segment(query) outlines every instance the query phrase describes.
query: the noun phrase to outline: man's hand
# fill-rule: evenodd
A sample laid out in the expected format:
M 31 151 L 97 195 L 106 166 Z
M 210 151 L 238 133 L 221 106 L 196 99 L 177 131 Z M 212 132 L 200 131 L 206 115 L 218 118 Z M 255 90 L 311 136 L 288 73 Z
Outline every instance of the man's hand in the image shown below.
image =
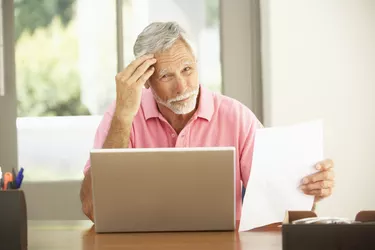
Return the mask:
M 138 111 L 141 102 L 142 88 L 146 82 L 151 76 L 154 73 L 155 69 L 151 66 L 157 62 L 153 55 L 145 55 L 135 60 L 131 63 L 121 72 L 116 75 L 116 106 L 115 115 L 119 118 L 129 118 L 131 121 Z
M 332 194 L 332 190 L 334 186 L 334 168 L 333 170 L 334 165 L 333 161 L 329 159 L 323 161 L 318 163 L 315 167 L 319 172 L 308 176 L 302 179 L 301 190 L 306 194 L 315 196 L 315 203 L 331 195 Z

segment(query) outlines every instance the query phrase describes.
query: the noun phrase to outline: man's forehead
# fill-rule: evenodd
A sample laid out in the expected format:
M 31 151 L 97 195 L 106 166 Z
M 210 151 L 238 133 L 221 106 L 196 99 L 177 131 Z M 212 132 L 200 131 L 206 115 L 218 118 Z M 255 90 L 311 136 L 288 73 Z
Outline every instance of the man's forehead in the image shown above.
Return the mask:
M 172 68 L 179 67 L 183 66 L 187 64 L 192 64 L 194 60 L 194 57 L 192 53 L 186 44 L 180 40 L 178 40 L 172 47 L 165 51 L 161 52 L 155 54 L 155 58 L 157 59 L 156 65 L 155 63 L 156 68 Z
M 157 61 L 155 66 L 159 74 L 163 74 L 169 71 L 173 71 L 177 69 L 179 69 L 183 67 L 192 65 L 194 62 L 192 58 L 190 57 L 182 57 L 180 58 L 175 58 L 175 60 L 165 60 Z
M 157 61 L 155 66 L 161 68 L 171 68 L 180 67 L 185 65 L 189 65 L 193 63 L 193 62 L 192 58 L 184 57 L 185 58 L 180 58 L 175 60 L 161 61 Z
M 179 39 L 175 41 L 175 42 L 171 47 L 164 51 L 155 53 L 155 56 L 158 57 L 170 57 L 179 54 L 190 54 L 191 56 L 191 52 L 189 46 L 183 41 Z

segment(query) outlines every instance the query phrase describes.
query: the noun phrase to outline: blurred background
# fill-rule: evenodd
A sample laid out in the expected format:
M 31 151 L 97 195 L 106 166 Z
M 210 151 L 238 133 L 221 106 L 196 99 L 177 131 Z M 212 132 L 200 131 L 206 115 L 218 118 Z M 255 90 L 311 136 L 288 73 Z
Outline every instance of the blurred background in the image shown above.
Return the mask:
M 375 171 L 375 110 L 375 1 L 369 0 L 115 0 L 4 0 L 3 5 L 3 42 L 5 74 L 5 95 L 0 97 L 0 166 L 18 165 L 25 168 L 25 189 L 27 193 L 29 217 L 35 219 L 82 219 L 78 194 L 84 166 L 92 146 L 95 132 L 103 114 L 115 96 L 114 76 L 133 60 L 133 44 L 140 31 L 151 21 L 177 21 L 189 32 L 198 54 L 200 82 L 212 90 L 238 99 L 250 108 L 266 126 L 286 125 L 316 119 L 323 119 L 325 135 L 325 156 L 333 159 L 336 164 L 337 185 L 333 196 L 318 206 L 318 214 L 352 217 L 361 209 L 375 209 L 374 185 Z

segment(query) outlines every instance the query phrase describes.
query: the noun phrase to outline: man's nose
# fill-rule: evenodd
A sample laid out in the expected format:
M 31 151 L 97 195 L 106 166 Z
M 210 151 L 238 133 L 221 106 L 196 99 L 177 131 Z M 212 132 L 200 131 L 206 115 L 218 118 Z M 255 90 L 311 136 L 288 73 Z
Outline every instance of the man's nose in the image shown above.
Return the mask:
M 186 81 L 183 77 L 179 76 L 180 77 L 177 77 L 176 85 L 176 89 L 175 89 L 178 95 L 183 94 L 185 93 L 186 89 Z

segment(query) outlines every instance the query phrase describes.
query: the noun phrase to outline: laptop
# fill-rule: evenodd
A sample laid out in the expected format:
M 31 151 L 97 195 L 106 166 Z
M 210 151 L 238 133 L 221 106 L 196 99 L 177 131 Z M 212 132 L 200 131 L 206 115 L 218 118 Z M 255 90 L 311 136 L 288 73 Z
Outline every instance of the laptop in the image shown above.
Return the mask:
M 91 161 L 93 201 L 95 224 L 96 233 L 125 232 L 197 231 L 232 231 L 236 228 L 235 185 L 235 147 L 205 147 L 203 148 L 154 148 L 132 149 L 93 149 L 90 154 Z

